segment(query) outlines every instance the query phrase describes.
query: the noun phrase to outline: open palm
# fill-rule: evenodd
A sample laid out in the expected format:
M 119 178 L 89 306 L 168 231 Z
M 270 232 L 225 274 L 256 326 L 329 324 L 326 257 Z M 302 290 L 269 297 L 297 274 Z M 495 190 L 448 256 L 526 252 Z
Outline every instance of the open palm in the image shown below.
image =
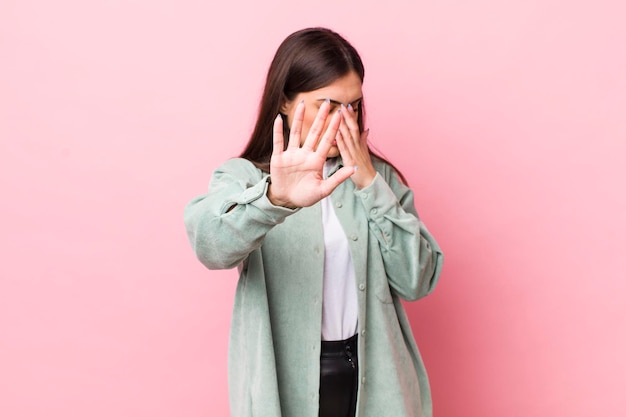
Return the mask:
M 337 134 L 341 120 L 341 112 L 335 112 L 332 116 L 328 127 L 324 133 L 323 128 L 329 113 L 330 106 L 326 101 L 321 107 L 303 144 L 301 145 L 301 133 L 304 114 L 304 103 L 299 103 L 296 109 L 290 133 L 288 147 L 284 150 L 283 122 L 280 115 L 275 119 L 273 133 L 273 151 L 270 162 L 270 169 L 271 183 L 268 192 L 268 197 L 273 204 L 293 208 L 310 206 L 329 195 L 342 182 L 353 174 L 355 168 L 349 167 L 343 167 L 328 179 L 323 179 L 323 168 L 325 160 L 334 140 L 343 140 Z

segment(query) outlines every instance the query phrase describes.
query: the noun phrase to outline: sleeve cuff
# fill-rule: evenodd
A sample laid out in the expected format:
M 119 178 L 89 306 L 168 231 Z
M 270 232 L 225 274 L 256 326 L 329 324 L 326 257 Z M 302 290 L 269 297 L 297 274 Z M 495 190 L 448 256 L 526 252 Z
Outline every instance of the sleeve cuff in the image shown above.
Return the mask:
M 378 172 L 371 184 L 359 190 L 358 189 L 354 191 L 355 195 L 359 198 L 367 212 L 369 217 L 374 220 L 382 218 L 385 213 L 390 210 L 398 204 L 397 198 L 393 191 Z
M 258 183 L 244 191 L 241 195 L 236 204 L 249 204 L 259 209 L 267 218 L 271 222 L 277 224 L 281 222 L 288 216 L 297 212 L 300 208 L 292 209 L 273 205 L 267 196 L 267 191 L 270 178 L 268 174 L 262 178 Z

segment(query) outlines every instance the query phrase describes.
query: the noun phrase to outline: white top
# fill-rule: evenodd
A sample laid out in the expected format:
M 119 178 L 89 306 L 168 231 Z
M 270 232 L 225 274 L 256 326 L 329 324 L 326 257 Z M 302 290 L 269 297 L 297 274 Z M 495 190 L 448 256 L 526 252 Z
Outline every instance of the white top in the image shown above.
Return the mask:
M 322 323 L 322 340 L 328 341 L 337 340 L 343 340 L 351 337 L 357 332 L 358 316 L 358 308 L 354 266 L 352 261 L 347 237 L 335 213 L 330 196 L 321 200 L 322 218 L 325 248 L 323 288 Z M 337 165 L 337 159 L 328 159 L 324 166 L 324 178 Z

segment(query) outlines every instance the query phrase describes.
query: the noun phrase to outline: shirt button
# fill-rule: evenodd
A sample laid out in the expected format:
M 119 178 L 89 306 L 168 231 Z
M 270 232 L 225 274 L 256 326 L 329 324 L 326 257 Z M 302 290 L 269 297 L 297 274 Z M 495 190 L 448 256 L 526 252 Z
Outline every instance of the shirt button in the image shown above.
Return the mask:
M 366 286 L 364 286 L 366 285 L 362 283 L 360 284 L 359 285 L 359 289 L 362 291 L 364 291 Z
M 362 193 L 364 194 L 361 194 L 362 199 L 366 199 L 368 198 L 368 194 L 366 193 Z
M 365 384 L 366 382 L 366 378 L 364 377 L 362 377 L 361 382 L 361 384 Z
M 374 207 L 371 211 L 372 216 L 373 215 L 377 214 L 378 210 L 375 208 Z
M 342 203 L 340 202 L 338 202 L 334 205 L 338 208 L 341 208 L 342 207 Z
M 365 337 L 366 333 L 366 331 L 364 328 L 361 332 L 361 336 L 364 337 Z
M 352 235 L 351 238 L 353 241 L 357 241 L 358 240 L 358 236 L 356 235 Z

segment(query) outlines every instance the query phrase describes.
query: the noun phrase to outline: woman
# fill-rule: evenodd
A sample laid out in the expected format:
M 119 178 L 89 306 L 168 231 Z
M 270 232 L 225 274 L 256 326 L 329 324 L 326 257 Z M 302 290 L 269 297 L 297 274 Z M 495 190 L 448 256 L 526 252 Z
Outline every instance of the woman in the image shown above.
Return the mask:
M 413 204 L 413 194 L 390 163 L 371 152 L 367 145 L 362 88 L 364 69 L 358 53 L 345 39 L 328 29 L 314 28 L 295 32 L 283 41 L 270 66 L 254 132 L 240 158 L 230 159 L 214 172 L 207 194 L 193 199 L 186 208 L 185 221 L 189 237 L 198 259 L 210 269 L 238 268 L 240 275 L 235 298 L 229 349 L 229 382 L 231 414 L 238 417 L 431 416 L 431 400 L 427 376 L 400 299 L 415 300 L 431 292 L 439 276 L 443 259 L 440 249 L 418 217 Z

